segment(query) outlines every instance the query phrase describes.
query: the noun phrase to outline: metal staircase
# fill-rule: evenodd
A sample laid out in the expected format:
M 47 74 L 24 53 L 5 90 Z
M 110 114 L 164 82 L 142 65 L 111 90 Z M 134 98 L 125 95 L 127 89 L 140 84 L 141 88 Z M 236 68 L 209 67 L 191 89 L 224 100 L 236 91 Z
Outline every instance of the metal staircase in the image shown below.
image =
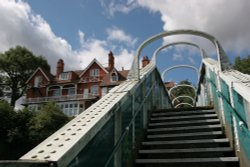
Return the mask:
M 146 134 L 146 138 L 142 143 L 136 159 L 135 166 L 148 167 L 209 167 L 235 167 L 239 166 L 239 159 L 234 154 L 234 150 L 230 147 L 229 140 L 225 136 L 223 132 L 222 127 L 215 111 L 210 109 L 202 110 L 193 108 L 193 110 L 180 111 L 176 110 L 157 110 L 152 113 Z

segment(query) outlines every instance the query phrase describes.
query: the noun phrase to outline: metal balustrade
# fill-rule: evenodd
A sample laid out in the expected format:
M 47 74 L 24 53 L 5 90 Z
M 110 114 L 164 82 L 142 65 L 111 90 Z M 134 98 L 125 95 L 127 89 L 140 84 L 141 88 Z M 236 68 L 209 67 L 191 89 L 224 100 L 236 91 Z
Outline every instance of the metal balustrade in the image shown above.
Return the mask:
M 54 96 L 41 97 L 33 98 L 28 98 L 23 100 L 23 104 L 31 104 L 47 102 L 52 101 L 60 102 L 64 101 L 81 100 L 94 99 L 98 97 L 98 95 L 97 94 L 93 94 L 89 93 L 90 94 L 82 94 L 70 95 Z
M 250 98 L 250 76 L 239 72 L 240 71 L 232 70 L 221 71 L 218 67 L 217 62 L 208 58 L 203 60 L 203 66 L 204 72 L 202 75 L 202 79 L 199 86 L 197 97 L 197 105 L 205 105 L 209 103 L 215 107 L 227 134 L 227 135 L 231 140 L 231 144 L 235 149 L 237 154 L 240 158 L 241 162 L 241 166 L 249 166 L 250 162 Z

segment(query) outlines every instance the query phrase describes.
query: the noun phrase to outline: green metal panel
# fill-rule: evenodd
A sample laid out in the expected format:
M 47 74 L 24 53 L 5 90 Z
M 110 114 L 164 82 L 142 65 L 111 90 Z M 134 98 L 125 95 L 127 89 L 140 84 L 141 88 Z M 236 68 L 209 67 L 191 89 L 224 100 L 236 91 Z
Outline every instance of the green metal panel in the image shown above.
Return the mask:
M 77 156 L 75 160 L 74 160 L 70 163 L 69 167 L 78 167 L 82 166 L 87 167 L 102 167 L 104 166 L 107 159 L 113 150 L 109 149 L 114 146 L 114 116 L 112 116 L 112 117 L 100 131 L 91 141 Z M 95 159 L 98 158 L 98 160 Z
M 237 124 L 238 133 L 239 137 L 240 145 L 241 145 L 241 149 L 243 149 L 244 154 L 245 152 L 245 157 L 247 157 L 250 162 L 250 132 L 246 126 L 244 125 L 240 127 L 239 124 Z M 234 114 L 238 123 L 239 121 L 240 123 L 241 119 L 237 116 L 239 115 Z
M 247 120 L 245 112 L 244 104 L 243 103 L 243 99 L 241 95 L 239 94 L 234 90 L 233 91 L 233 95 L 234 105 L 236 109 L 236 110 L 237 113 L 245 124 L 247 122 Z
M 221 80 L 220 84 L 221 82 L 221 88 L 222 90 L 221 91 L 223 95 L 224 98 L 226 98 L 226 100 L 230 102 L 229 86 L 227 85 L 225 81 Z

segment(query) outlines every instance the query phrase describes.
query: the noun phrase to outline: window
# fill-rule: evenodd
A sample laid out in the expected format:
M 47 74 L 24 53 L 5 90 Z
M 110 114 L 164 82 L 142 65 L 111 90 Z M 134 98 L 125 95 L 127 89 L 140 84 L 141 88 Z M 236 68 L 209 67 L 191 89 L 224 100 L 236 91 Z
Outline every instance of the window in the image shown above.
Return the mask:
M 34 87 L 39 87 L 42 82 L 42 76 L 36 76 L 35 79 L 34 83 Z
M 53 92 L 53 96 L 60 96 L 60 89 L 55 89 Z
M 64 106 L 63 111 L 66 115 L 70 116 L 74 116 L 79 114 L 78 109 L 79 111 L 78 104 L 79 103 L 65 103 Z
M 116 75 L 112 75 L 111 77 L 111 81 L 114 82 L 118 81 L 118 76 Z
M 115 82 L 118 81 L 118 74 L 116 72 L 112 72 L 111 77 L 111 82 Z
M 69 88 L 68 91 L 68 95 L 75 95 L 75 88 Z
M 108 92 L 108 91 L 107 87 L 103 87 L 102 90 L 102 96 L 105 96 Z
M 98 85 L 95 85 L 91 86 L 91 88 L 90 93 L 96 95 L 100 94 L 99 93 L 99 86 Z
M 94 77 L 99 76 L 99 69 L 91 69 L 90 72 L 90 76 Z
M 59 80 L 69 80 L 70 78 L 70 73 L 61 73 L 59 78 L 61 79 Z

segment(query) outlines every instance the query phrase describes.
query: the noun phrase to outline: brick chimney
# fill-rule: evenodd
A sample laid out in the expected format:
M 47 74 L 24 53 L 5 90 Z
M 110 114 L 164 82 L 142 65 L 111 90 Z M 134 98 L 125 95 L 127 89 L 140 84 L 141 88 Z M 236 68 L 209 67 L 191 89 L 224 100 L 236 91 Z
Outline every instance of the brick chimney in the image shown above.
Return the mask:
M 112 52 L 110 51 L 108 55 L 108 68 L 110 72 L 114 67 L 114 57 Z
M 143 68 L 150 63 L 150 61 L 148 57 L 146 56 L 144 56 L 142 60 L 142 68 Z
M 64 61 L 61 59 L 59 59 L 57 63 L 56 77 L 58 79 L 60 74 L 64 71 Z

